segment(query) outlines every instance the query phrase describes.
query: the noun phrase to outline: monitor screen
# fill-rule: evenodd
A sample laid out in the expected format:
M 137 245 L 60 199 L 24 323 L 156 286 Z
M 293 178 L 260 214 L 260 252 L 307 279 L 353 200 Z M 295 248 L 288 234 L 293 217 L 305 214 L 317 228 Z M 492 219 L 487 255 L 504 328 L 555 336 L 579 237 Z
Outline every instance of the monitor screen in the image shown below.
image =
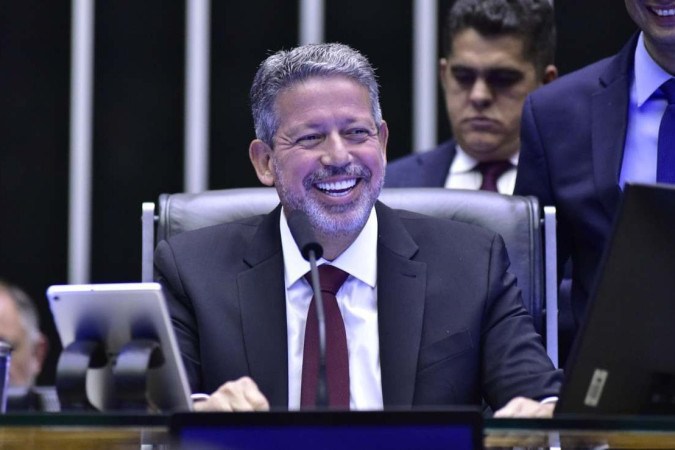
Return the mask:
M 395 450 L 411 449 L 426 450 L 436 449 L 475 450 L 482 449 L 482 419 L 479 409 L 444 411 L 378 411 L 233 413 L 214 413 L 180 414 L 173 415 L 170 420 L 170 429 L 173 444 L 178 448 L 193 449 L 229 449 L 248 450 L 273 448 L 301 450 L 318 449 L 327 450 L 367 448 Z
M 595 284 L 586 316 L 571 352 L 567 367 L 566 381 L 556 408 L 556 415 L 572 413 L 596 414 L 642 414 L 675 413 L 675 353 L 672 348 L 675 341 L 675 186 L 627 184 Z
M 129 396 L 129 385 L 144 387 L 145 397 L 138 400 L 139 407 L 147 406 L 149 411 L 190 410 L 191 405 L 189 385 L 161 287 L 158 283 L 124 283 L 118 284 L 70 285 L 51 286 L 46 293 L 64 350 L 76 341 L 97 342 L 105 353 L 104 363 L 86 370 L 86 396 L 91 404 L 99 410 L 130 409 L 130 402 L 121 400 Z M 120 382 L 120 366 L 129 361 L 135 363 L 143 352 L 128 353 L 129 358 L 119 356 L 132 341 L 143 343 L 149 341 L 156 344 L 152 362 L 141 368 L 147 375 L 138 379 L 126 377 Z M 60 371 L 69 372 L 62 369 L 62 360 L 57 371 L 57 389 L 59 384 Z M 67 410 L 70 405 L 62 400 L 62 407 Z

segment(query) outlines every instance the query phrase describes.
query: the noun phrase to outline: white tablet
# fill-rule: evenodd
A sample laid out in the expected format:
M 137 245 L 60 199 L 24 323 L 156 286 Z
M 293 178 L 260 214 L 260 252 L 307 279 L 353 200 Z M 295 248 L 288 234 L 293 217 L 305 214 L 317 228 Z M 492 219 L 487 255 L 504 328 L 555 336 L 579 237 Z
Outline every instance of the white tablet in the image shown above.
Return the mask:
M 156 283 L 130 283 L 126 284 L 59 285 L 49 287 L 47 295 L 56 326 L 64 349 L 76 340 L 93 340 L 104 344 L 108 359 L 104 367 L 88 369 L 86 377 L 86 390 L 89 401 L 101 411 L 115 409 L 113 369 L 121 349 L 134 339 L 153 339 L 159 343 L 163 361 L 156 367 L 148 370 L 146 395 L 149 404 L 159 411 L 187 410 L 191 409 L 190 389 L 161 286 Z

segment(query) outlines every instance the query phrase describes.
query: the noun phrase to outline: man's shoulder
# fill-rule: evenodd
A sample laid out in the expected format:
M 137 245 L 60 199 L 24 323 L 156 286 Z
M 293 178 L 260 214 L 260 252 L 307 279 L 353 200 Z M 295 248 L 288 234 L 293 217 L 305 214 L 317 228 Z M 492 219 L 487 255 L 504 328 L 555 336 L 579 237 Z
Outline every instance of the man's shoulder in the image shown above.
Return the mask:
M 433 149 L 408 155 L 389 162 L 386 167 L 385 187 L 408 187 L 429 186 L 429 176 L 436 172 L 446 175 L 455 154 L 455 142 L 453 138 L 442 143 Z M 442 182 L 439 184 L 434 181 L 433 185 L 443 186 Z
M 603 59 L 564 75 L 550 83 L 543 86 L 533 92 L 530 96 L 535 100 L 546 100 L 550 99 L 560 102 L 571 97 L 587 97 L 601 86 L 600 79 L 613 61 L 614 56 Z
M 616 79 L 628 76 L 632 66 L 632 57 L 637 39 L 635 34 L 618 53 L 604 58 L 566 74 L 551 82 L 535 90 L 531 95 L 533 101 L 551 101 L 561 103 L 577 101 L 582 98 L 589 99 L 592 94 L 600 88 Z
M 198 247 L 203 246 L 210 247 L 216 244 L 239 243 L 247 241 L 254 235 L 266 215 L 257 215 L 230 222 L 212 225 L 201 228 L 185 231 L 170 237 L 166 240 L 173 246 L 183 246 Z
M 494 239 L 497 233 L 478 225 L 450 218 L 437 217 L 401 209 L 390 209 L 401 222 L 408 232 L 418 243 L 425 242 L 435 242 L 435 244 L 455 242 L 453 243 L 470 242 L 477 243 L 481 241 L 485 243 L 490 242 Z
M 483 227 L 463 221 L 450 218 L 436 217 L 412 211 L 400 209 L 395 210 L 395 212 L 402 221 L 412 226 L 435 227 L 439 227 L 447 229 L 458 230 L 464 232 L 473 233 L 477 232 L 482 233 L 492 233 Z
M 446 154 L 449 152 L 454 152 L 454 148 L 456 144 L 454 139 L 450 139 L 445 141 L 434 148 L 419 152 L 413 153 L 403 157 L 396 159 L 389 163 L 388 167 L 397 167 L 412 164 L 419 164 L 436 158 L 442 154 Z
M 414 242 L 415 254 L 414 259 L 432 264 L 436 267 L 455 264 L 460 261 L 469 262 L 472 267 L 482 266 L 490 260 L 490 256 L 495 248 L 503 247 L 502 241 L 498 234 L 481 226 L 449 218 L 434 217 L 405 210 L 393 210 L 405 230 L 408 237 Z M 397 248 L 388 238 L 390 248 Z

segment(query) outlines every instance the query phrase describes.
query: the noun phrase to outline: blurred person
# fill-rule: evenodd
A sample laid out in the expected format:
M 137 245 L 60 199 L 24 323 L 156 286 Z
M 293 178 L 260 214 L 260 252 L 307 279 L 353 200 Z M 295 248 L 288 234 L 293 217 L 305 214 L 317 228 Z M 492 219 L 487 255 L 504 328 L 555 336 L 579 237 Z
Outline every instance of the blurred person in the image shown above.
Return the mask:
M 48 351 L 48 341 L 40 330 L 38 313 L 32 299 L 21 289 L 17 286 L 0 280 L 0 339 L 5 341 L 12 346 L 10 369 L 9 386 L 8 410 L 58 410 L 58 402 L 53 388 L 35 386 L 36 380 L 42 369 L 44 361 Z
M 445 95 L 445 103 L 453 137 L 433 149 L 413 154 L 391 162 L 386 169 L 385 187 L 439 187 L 490 190 L 512 195 L 520 146 L 520 119 L 523 102 L 528 94 L 540 86 L 557 78 L 557 69 L 553 64 L 555 48 L 555 25 L 553 9 L 549 0 L 457 0 L 449 10 L 442 40 L 444 57 L 439 60 L 439 76 Z

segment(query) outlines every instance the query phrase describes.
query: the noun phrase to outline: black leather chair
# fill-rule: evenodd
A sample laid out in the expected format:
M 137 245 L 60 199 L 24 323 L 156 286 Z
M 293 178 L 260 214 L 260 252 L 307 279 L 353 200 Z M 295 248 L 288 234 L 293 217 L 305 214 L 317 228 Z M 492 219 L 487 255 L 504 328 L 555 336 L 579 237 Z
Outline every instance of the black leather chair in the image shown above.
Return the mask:
M 392 208 L 410 210 L 433 216 L 448 218 L 483 226 L 502 235 L 511 260 L 511 270 L 517 277 L 525 305 L 535 319 L 535 324 L 540 334 L 546 332 L 547 352 L 557 366 L 557 287 L 550 290 L 550 286 L 557 286 L 555 258 L 555 230 L 554 211 L 548 210 L 546 241 L 547 252 L 545 260 L 543 227 L 538 200 L 533 197 L 509 196 L 482 191 L 456 190 L 441 188 L 389 188 L 382 191 L 380 200 Z M 143 281 L 153 281 L 152 261 L 155 243 L 182 232 L 268 212 L 279 203 L 275 189 L 262 187 L 207 191 L 195 194 L 180 193 L 160 195 L 156 213 L 154 203 L 145 203 L 143 207 Z M 547 301 L 549 311 L 554 312 L 546 318 Z M 156 223 L 156 240 L 153 234 Z

